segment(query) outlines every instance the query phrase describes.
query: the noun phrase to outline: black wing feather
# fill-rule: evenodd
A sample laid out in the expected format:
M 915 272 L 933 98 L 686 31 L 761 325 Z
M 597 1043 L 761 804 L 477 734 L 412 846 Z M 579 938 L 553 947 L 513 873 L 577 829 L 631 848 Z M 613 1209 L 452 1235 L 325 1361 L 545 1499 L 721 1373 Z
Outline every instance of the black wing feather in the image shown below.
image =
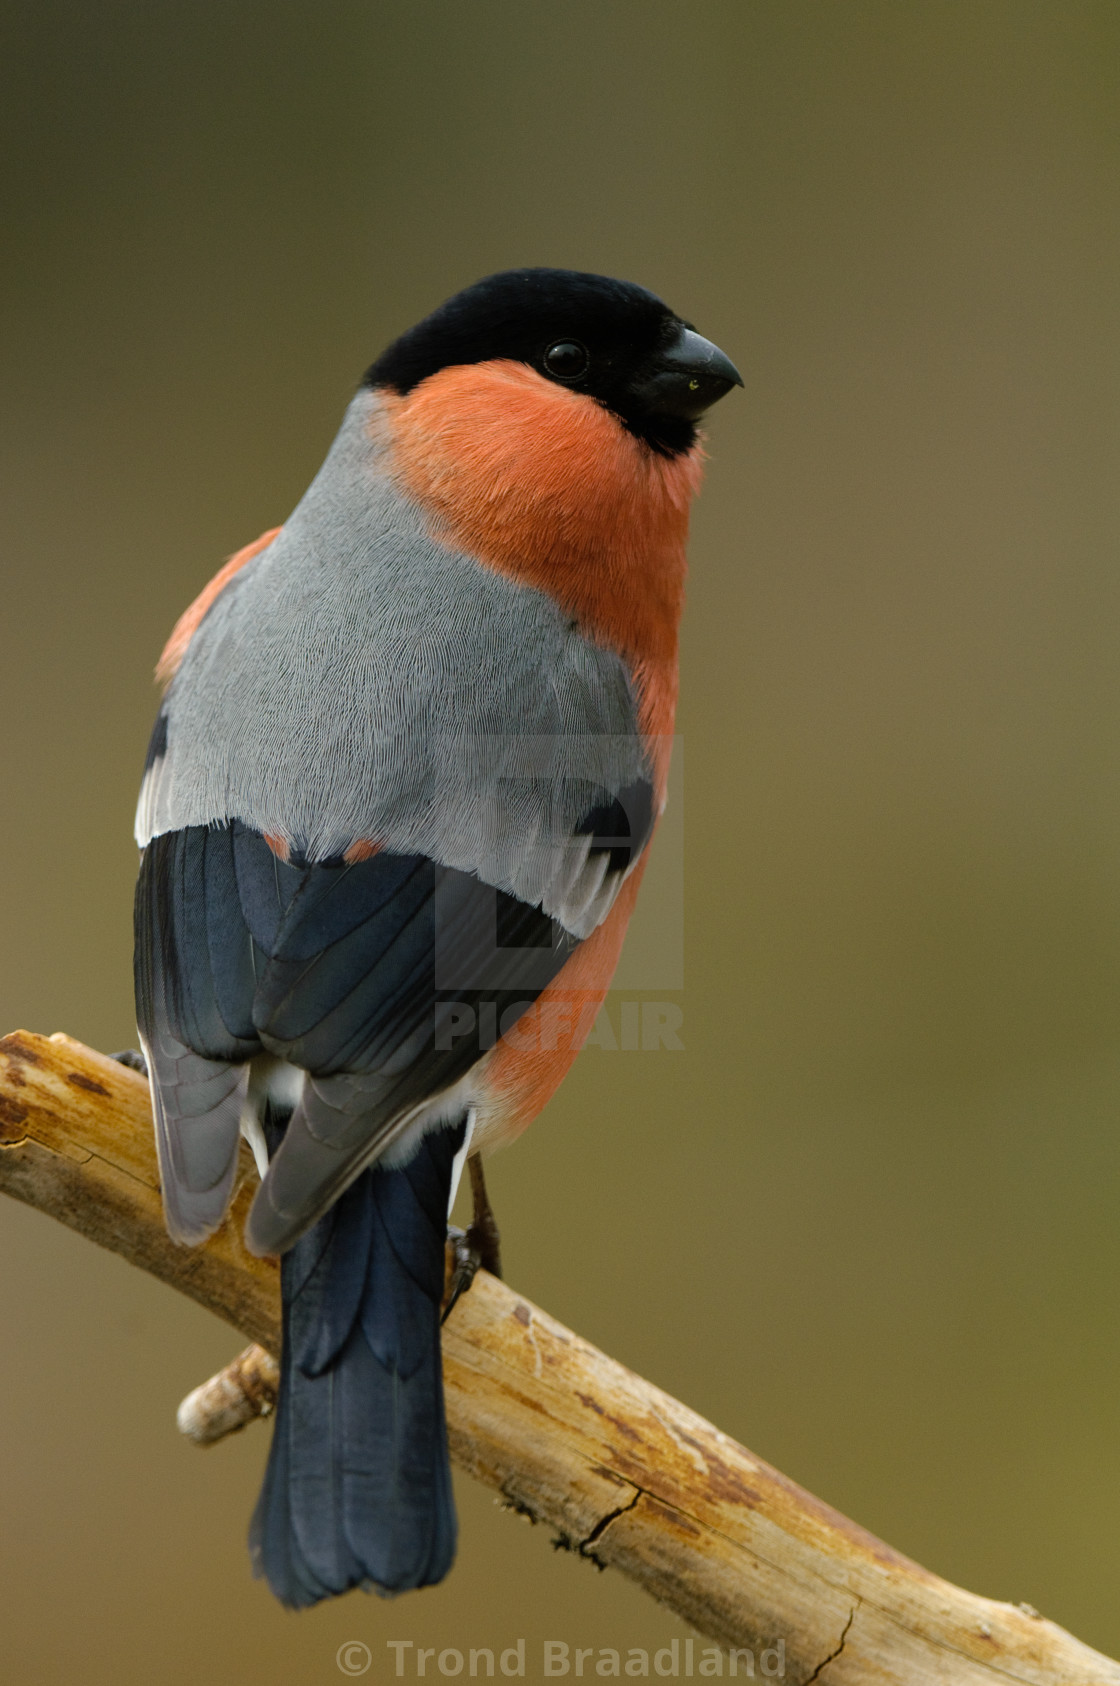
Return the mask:
M 530 1005 L 571 954 L 575 941 L 541 910 L 425 858 L 379 854 L 357 864 L 281 862 L 261 835 L 237 822 L 221 827 L 196 826 L 158 836 L 145 851 L 137 894 L 137 988 L 141 1033 L 150 1051 L 167 1184 L 179 1181 L 193 1205 L 172 1220 L 183 1239 L 199 1239 L 222 1218 L 221 1192 L 230 1192 L 240 1113 L 229 1071 L 265 1051 L 309 1072 L 306 1105 L 297 1110 L 254 1209 L 249 1241 L 261 1251 L 282 1251 L 320 1214 L 407 1114 L 461 1079 L 483 1052 L 473 1037 L 437 1038 L 438 1008 L 454 1002 L 475 1009 L 487 1001 L 507 1026 Z M 200 1113 L 207 1092 L 225 1106 L 204 1139 Z M 168 1186 L 169 1215 L 176 1210 L 176 1189 Z

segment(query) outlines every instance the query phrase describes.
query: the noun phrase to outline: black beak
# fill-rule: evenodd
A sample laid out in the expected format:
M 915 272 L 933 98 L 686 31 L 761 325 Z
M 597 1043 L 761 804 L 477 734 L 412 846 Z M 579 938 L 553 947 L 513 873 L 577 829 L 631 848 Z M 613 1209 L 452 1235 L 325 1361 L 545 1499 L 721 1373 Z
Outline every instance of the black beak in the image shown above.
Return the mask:
M 682 327 L 671 344 L 657 354 L 645 373 L 633 384 L 632 391 L 649 412 L 695 420 L 736 385 L 743 386 L 742 378 L 728 357 L 715 345 L 691 329 Z

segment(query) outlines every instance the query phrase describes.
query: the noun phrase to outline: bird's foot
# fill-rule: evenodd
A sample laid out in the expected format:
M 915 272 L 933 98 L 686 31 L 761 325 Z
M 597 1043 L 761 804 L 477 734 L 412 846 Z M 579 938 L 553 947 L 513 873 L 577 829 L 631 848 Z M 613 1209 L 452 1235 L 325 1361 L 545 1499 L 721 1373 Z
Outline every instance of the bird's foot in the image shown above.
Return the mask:
M 486 1188 L 481 1157 L 477 1152 L 467 1159 L 472 1195 L 472 1221 L 466 1234 L 477 1252 L 479 1265 L 498 1278 L 502 1276 L 500 1244 L 500 1233 Z
M 472 1221 L 466 1231 L 448 1225 L 449 1268 L 441 1322 L 445 1322 L 461 1295 L 470 1288 L 478 1269 L 482 1268 L 496 1276 L 501 1277 L 500 1235 L 486 1189 L 480 1155 L 472 1154 L 468 1159 L 473 1205 Z
M 448 1256 L 441 1324 L 446 1321 L 461 1295 L 470 1288 L 481 1262 L 478 1251 L 471 1243 L 469 1232 L 448 1224 Z
M 143 1053 L 137 1050 L 129 1049 L 113 1053 L 110 1057 L 115 1061 L 147 1078 L 149 1074 L 147 1062 Z

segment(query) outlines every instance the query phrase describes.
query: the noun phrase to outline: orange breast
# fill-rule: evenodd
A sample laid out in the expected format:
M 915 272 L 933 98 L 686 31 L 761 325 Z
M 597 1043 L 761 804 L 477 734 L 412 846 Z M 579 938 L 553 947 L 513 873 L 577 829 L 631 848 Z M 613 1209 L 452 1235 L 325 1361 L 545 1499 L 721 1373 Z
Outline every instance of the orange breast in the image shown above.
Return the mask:
M 650 738 L 659 796 L 663 796 L 677 693 L 678 625 L 683 604 L 689 508 L 703 471 L 700 446 L 678 458 L 662 457 L 630 433 L 601 404 L 542 378 L 521 363 L 499 361 L 442 370 L 405 397 L 385 396 L 394 471 L 406 491 L 426 511 L 434 537 L 525 583 L 551 594 L 589 636 L 624 657 L 636 682 L 642 731 Z M 486 1150 L 514 1137 L 538 1113 L 557 1088 L 589 1033 L 613 976 L 645 862 L 627 879 L 607 919 L 581 946 L 511 1032 L 500 1040 L 486 1064 L 479 1137 Z
M 591 1030 L 613 976 L 645 866 L 644 858 L 624 883 L 607 918 L 580 946 L 508 1035 L 499 1040 L 485 1069 L 480 1139 L 486 1152 L 515 1138 L 543 1108 L 562 1081 Z
M 445 369 L 425 380 L 405 398 L 386 394 L 394 469 L 409 494 L 426 510 L 435 537 L 556 598 L 587 634 L 625 657 L 637 683 L 643 729 L 652 739 L 671 734 L 676 701 L 678 625 L 683 602 L 689 505 L 701 477 L 700 447 L 678 458 L 661 457 L 594 400 L 552 383 L 518 362 L 498 361 Z

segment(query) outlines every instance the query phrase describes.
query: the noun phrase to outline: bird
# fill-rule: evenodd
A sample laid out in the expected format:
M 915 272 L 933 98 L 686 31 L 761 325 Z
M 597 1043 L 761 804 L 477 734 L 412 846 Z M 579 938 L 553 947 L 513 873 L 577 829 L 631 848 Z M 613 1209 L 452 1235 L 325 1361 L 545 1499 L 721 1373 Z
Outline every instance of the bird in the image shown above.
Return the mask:
M 166 1226 L 178 1243 L 200 1245 L 226 1218 L 246 1138 L 260 1174 L 244 1232 L 251 1253 L 281 1259 L 282 1354 L 271 1450 L 250 1533 L 251 1564 L 285 1606 L 303 1608 L 358 1587 L 388 1596 L 443 1580 L 457 1549 L 440 1360 L 449 1210 L 464 1164 L 469 1165 L 475 1216 L 456 1253 L 455 1296 L 482 1262 L 499 1268 L 498 1240 L 481 1160 L 516 1137 L 547 1102 L 576 1056 L 609 986 L 664 800 L 676 701 L 689 508 L 703 471 L 702 415 L 742 380 L 728 356 L 643 286 L 566 269 L 525 268 L 492 275 L 461 290 L 391 343 L 366 372 L 319 472 L 287 521 L 234 554 L 176 623 L 156 671 L 164 692 L 148 750 L 136 821 L 135 978 L 138 1030 L 149 1077 Z

